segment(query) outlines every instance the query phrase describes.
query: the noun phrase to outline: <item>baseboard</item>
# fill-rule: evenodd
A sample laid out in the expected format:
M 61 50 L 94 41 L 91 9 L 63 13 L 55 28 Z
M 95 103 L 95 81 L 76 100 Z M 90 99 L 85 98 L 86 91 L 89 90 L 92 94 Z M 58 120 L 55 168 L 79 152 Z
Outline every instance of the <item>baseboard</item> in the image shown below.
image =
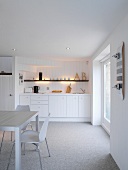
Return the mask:
M 110 130 L 103 124 L 101 125 L 103 128 L 109 135 L 110 137 Z
M 54 118 L 50 117 L 50 122 L 91 122 L 91 118 L 90 117 L 84 118 Z M 43 117 L 39 118 L 39 121 L 44 121 L 45 119 L 46 118 L 41 118 Z

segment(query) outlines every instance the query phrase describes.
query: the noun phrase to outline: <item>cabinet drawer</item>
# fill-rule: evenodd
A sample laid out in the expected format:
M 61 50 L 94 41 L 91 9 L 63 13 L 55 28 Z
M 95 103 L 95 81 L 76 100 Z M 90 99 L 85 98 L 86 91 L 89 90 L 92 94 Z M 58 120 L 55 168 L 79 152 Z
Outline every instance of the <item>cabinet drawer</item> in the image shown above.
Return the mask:
M 45 95 L 44 97 L 44 95 L 40 96 L 36 95 L 38 96 L 31 96 L 31 100 L 48 100 L 48 96 Z
M 44 104 L 48 104 L 48 101 L 42 101 L 44 100 L 40 101 L 42 100 L 37 101 L 39 100 L 31 100 L 31 104 L 34 105 L 32 104 L 37 105 L 35 104 L 39 105 Z
M 33 111 L 38 111 L 39 113 L 39 117 L 47 117 L 48 115 L 48 105 L 32 105 L 30 107 L 32 112 Z
M 22 96 L 21 94 L 19 102 L 21 106 L 22 105 L 30 105 L 30 96 L 23 96 L 25 95 Z

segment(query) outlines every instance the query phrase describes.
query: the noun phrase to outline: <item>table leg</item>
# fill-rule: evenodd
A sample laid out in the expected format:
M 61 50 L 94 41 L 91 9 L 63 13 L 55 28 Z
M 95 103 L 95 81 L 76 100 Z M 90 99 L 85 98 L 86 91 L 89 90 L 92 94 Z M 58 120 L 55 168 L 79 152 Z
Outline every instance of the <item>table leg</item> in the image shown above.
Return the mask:
M 19 128 L 16 128 L 15 131 L 15 170 L 21 170 L 21 132 Z
M 37 115 L 36 118 L 36 131 L 40 132 L 39 131 L 39 115 Z

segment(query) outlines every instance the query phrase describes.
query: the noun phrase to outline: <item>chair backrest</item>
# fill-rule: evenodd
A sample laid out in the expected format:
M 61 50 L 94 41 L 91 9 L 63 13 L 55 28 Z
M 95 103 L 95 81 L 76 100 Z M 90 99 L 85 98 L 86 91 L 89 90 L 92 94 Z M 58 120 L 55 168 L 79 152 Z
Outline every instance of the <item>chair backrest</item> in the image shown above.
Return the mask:
M 16 110 L 17 111 L 30 111 L 30 109 L 29 105 L 17 105 Z
M 43 142 L 45 140 L 47 132 L 49 121 L 50 115 L 49 113 L 48 117 L 46 117 L 44 122 L 42 126 L 39 134 L 39 138 L 40 142 Z

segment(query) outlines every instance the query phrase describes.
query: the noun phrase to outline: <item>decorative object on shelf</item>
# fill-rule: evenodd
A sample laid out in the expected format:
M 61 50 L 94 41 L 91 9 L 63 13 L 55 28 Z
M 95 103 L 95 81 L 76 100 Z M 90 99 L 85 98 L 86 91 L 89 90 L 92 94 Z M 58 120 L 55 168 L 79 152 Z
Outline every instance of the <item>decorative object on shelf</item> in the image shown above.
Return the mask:
M 39 80 L 42 80 L 42 72 L 39 72 Z
M 19 85 L 22 85 L 24 81 L 23 78 L 23 74 L 19 73 Z
M 71 82 L 69 86 L 67 86 L 66 93 L 70 93 L 72 88 L 71 87 Z
M 86 73 L 84 72 L 82 72 L 82 80 L 86 80 Z
M 61 90 L 52 90 L 52 93 L 61 93 L 63 91 Z
M 115 89 L 119 90 L 119 94 L 120 94 L 123 101 L 124 97 L 124 43 L 123 41 L 117 50 L 117 53 L 111 57 L 117 58 L 116 59 L 116 83 L 114 87 L 112 88 L 117 88 Z
M 74 81 L 75 80 L 80 80 L 78 73 L 76 73 Z

